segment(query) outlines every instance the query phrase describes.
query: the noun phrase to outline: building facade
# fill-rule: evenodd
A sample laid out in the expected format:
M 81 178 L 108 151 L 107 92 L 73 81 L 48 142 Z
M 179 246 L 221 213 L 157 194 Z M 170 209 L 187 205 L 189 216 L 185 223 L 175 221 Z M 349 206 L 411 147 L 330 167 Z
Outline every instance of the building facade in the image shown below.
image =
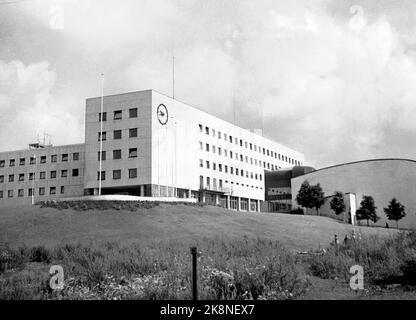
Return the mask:
M 31 203 L 33 197 L 37 201 L 67 197 L 79 196 L 83 195 L 83 184 L 85 164 L 84 160 L 85 144 L 78 144 L 62 146 L 47 146 L 40 144 L 33 144 L 29 149 L 0 153 L 0 205 L 20 204 Z
M 152 90 L 147 90 L 87 99 L 85 113 L 85 144 L 78 145 L 82 167 L 76 190 L 66 196 L 99 194 L 101 185 L 101 194 L 125 194 L 137 196 L 195 198 L 202 202 L 220 205 L 234 210 L 259 211 L 261 201 L 265 201 L 265 172 L 305 164 L 303 154 L 249 130 L 237 126 L 205 112 Z M 0 159 L 8 161 L 10 153 L 2 153 Z M 25 150 L 29 155 L 31 150 Z

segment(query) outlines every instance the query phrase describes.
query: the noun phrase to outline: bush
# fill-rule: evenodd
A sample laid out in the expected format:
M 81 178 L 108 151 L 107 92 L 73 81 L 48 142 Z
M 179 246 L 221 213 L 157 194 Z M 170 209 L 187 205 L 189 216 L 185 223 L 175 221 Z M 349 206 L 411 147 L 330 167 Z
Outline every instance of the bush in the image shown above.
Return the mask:
M 303 209 L 299 207 L 300 208 L 292 209 L 290 212 L 290 214 L 300 215 L 304 215 L 304 211 Z

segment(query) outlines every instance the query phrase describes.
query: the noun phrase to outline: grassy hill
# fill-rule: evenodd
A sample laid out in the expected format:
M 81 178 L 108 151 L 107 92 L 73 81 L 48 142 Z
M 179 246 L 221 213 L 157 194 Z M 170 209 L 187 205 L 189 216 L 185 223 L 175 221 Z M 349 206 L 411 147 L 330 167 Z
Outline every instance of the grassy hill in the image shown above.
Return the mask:
M 289 249 L 300 250 L 315 249 L 321 246 L 327 246 L 333 240 L 334 234 L 338 234 L 340 242 L 348 232 L 354 228 L 364 235 L 376 234 L 385 235 L 395 233 L 395 230 L 379 228 L 355 227 L 341 223 L 327 217 L 305 216 L 270 213 L 246 213 L 230 211 L 219 207 L 178 204 L 162 204 L 148 208 L 139 208 L 135 211 L 123 210 L 97 210 L 77 211 L 70 209 L 61 210 L 28 205 L 6 208 L 0 208 L 0 242 L 6 242 L 14 246 L 25 244 L 30 246 L 39 245 L 50 247 L 60 244 L 81 242 L 86 243 L 90 242 L 99 243 L 110 241 L 116 241 L 124 244 L 135 243 L 144 243 L 175 240 L 188 241 L 217 238 L 226 238 L 259 237 L 272 240 L 278 240 Z

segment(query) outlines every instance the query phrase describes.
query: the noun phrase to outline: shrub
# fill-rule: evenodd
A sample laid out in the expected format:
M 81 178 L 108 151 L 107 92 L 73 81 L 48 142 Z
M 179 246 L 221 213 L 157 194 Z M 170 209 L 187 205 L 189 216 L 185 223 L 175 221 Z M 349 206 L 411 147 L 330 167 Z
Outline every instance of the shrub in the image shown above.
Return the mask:
M 290 212 L 290 214 L 300 215 L 304 215 L 304 211 L 303 209 L 299 207 L 300 208 L 292 209 Z

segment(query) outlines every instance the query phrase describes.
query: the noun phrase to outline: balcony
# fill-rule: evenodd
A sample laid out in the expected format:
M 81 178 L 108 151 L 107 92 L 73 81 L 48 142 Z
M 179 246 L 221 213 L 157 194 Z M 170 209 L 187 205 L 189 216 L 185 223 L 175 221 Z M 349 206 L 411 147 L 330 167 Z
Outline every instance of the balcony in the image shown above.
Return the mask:
M 204 184 L 206 185 L 200 185 L 200 191 L 210 191 L 227 194 L 230 194 L 231 189 L 228 187 L 222 187 L 214 185 L 210 185 Z

